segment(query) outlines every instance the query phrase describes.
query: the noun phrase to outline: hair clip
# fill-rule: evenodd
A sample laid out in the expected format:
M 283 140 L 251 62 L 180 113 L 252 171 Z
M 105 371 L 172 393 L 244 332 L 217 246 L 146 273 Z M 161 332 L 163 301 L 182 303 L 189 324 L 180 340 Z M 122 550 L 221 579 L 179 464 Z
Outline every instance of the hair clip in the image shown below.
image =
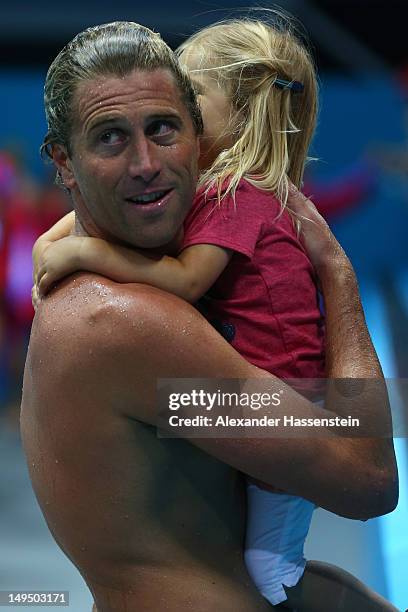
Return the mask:
M 276 78 L 274 82 L 274 85 L 281 89 L 289 89 L 293 91 L 295 93 L 299 93 L 303 91 L 304 89 L 304 84 L 298 81 L 288 81 L 283 79 L 277 78 Z

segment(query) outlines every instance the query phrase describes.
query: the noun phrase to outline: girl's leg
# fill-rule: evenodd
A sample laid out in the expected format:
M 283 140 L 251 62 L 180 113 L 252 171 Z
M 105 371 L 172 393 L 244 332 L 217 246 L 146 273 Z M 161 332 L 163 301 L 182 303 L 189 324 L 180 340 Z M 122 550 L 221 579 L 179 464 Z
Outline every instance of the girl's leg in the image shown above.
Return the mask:
M 315 506 L 310 502 L 299 497 L 267 490 L 252 481 L 247 484 L 247 526 L 245 548 L 245 561 L 248 572 L 261 594 L 274 606 L 286 600 L 284 585 L 296 585 L 302 577 L 306 563 L 303 553 L 304 542 L 307 535 Z

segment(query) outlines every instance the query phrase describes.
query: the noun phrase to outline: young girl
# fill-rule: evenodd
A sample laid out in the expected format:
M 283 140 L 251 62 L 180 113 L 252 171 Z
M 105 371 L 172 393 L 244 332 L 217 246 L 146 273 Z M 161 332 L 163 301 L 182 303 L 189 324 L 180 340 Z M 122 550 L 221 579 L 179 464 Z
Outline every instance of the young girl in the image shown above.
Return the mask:
M 65 218 L 38 240 L 34 252 L 36 286 L 43 295 L 57 279 L 80 269 L 102 274 L 120 282 L 140 282 L 154 285 L 194 303 L 205 294 L 206 316 L 247 360 L 281 378 L 319 378 L 324 376 L 323 328 L 313 268 L 298 238 L 295 220 L 286 207 L 290 181 L 297 187 L 301 186 L 306 157 L 316 120 L 317 98 L 316 76 L 310 56 L 287 25 L 273 25 L 251 20 L 233 20 L 208 27 L 190 38 L 179 50 L 180 60 L 189 72 L 199 96 L 205 127 L 201 145 L 200 168 L 202 173 L 193 207 L 184 224 L 184 233 L 178 255 L 158 258 L 90 237 L 66 237 L 72 230 L 72 216 Z M 284 586 L 291 587 L 297 584 L 304 572 L 303 544 L 309 528 L 314 505 L 300 498 L 264 488 L 261 483 L 248 481 L 248 515 L 245 557 L 249 572 L 262 594 L 274 605 L 287 600 Z

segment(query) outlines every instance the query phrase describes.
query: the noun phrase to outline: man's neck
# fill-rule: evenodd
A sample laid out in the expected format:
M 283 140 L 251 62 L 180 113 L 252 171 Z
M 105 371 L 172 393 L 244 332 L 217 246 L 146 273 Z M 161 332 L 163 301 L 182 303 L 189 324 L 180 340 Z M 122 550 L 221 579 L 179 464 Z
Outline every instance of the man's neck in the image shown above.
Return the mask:
M 75 213 L 75 223 L 72 231 L 72 235 L 79 236 L 89 236 L 93 237 L 104 238 L 102 232 L 91 222 L 86 224 L 80 220 L 78 215 L 79 214 Z

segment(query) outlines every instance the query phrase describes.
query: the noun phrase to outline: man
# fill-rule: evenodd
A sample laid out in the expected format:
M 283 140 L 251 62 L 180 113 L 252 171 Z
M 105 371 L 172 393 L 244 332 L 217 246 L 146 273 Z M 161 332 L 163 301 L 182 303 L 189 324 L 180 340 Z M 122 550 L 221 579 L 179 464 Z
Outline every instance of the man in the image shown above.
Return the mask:
M 188 303 L 144 285 L 120 285 L 96 275 L 80 273 L 63 281 L 46 299 L 35 317 L 25 374 L 22 413 L 22 433 L 34 488 L 53 536 L 80 571 L 93 594 L 99 612 L 188 611 L 252 612 L 272 609 L 253 587 L 243 564 L 244 497 L 237 470 L 307 498 L 345 516 L 363 519 L 393 510 L 397 495 L 395 460 L 391 440 L 325 437 L 302 441 L 279 438 L 251 440 L 217 439 L 172 440 L 156 436 L 156 382 L 158 378 L 267 378 L 272 389 L 279 390 L 282 382 L 244 361 Z M 56 58 L 47 76 L 46 101 L 49 130 L 46 140 L 65 187 L 70 191 L 76 212 L 76 232 L 152 250 L 152 257 L 172 249 L 194 194 L 201 123 L 193 92 L 170 51 L 157 35 L 136 24 L 123 23 L 97 27 L 78 35 Z M 311 204 L 296 196 L 293 204 L 314 221 L 305 237 L 327 301 L 328 376 L 382 379 L 380 368 L 366 329 L 353 272 L 348 260 Z M 381 381 L 375 396 L 363 390 L 359 397 L 343 397 L 333 385 L 326 406 L 340 415 L 363 412 L 369 398 L 372 417 L 390 426 L 386 397 Z M 287 388 L 287 410 L 300 417 L 317 414 L 317 408 Z

